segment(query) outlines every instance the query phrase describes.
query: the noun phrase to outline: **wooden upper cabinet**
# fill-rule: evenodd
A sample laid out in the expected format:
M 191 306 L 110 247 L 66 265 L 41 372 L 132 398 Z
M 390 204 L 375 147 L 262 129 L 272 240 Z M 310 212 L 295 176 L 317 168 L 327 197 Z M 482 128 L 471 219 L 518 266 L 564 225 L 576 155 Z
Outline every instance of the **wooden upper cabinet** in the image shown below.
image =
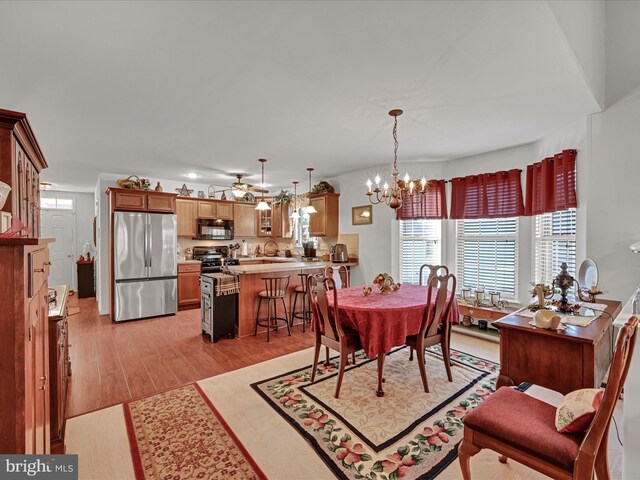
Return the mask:
M 144 192 L 140 191 L 114 191 L 114 210 L 129 210 L 144 211 L 146 208 L 146 204 Z
M 257 236 L 260 237 L 274 237 L 273 228 L 273 218 L 274 209 L 270 200 L 265 200 L 272 208 L 269 210 L 254 210 L 257 218 L 258 227 Z
M 151 191 L 138 190 L 114 188 L 109 188 L 107 192 L 110 196 L 112 204 L 112 210 L 119 211 L 144 211 L 160 213 L 174 213 L 176 206 L 176 194 Z
M 176 206 L 176 196 L 173 194 L 168 194 L 156 192 L 149 192 L 146 196 L 147 206 L 147 210 L 151 212 L 170 213 L 174 213 Z
M 177 198 L 176 201 L 177 229 L 177 235 L 180 236 L 195 237 L 197 233 L 198 204 L 196 201 Z
M 290 218 L 290 202 L 286 202 L 272 206 L 272 236 L 280 238 L 291 238 L 293 233 Z
M 233 203 L 227 202 L 216 202 L 217 216 L 218 219 L 227 220 L 234 220 L 234 207 Z
M 215 202 L 199 201 L 197 202 L 198 208 L 198 218 L 209 218 L 213 219 L 217 218 L 217 205 Z
M 10 186 L 11 190 L 2 210 L 10 213 L 31 229 L 30 237 L 40 237 L 40 204 L 39 179 L 40 173 L 47 165 L 34 133 L 24 113 L 0 109 L 0 180 Z
M 257 217 L 255 208 L 255 204 L 246 204 L 236 203 L 234 206 L 234 237 L 255 237 L 257 233 Z
M 310 215 L 310 236 L 337 236 L 339 229 L 339 194 L 335 193 L 326 193 L 322 194 L 311 195 L 309 199 L 310 204 L 315 208 L 317 212 Z

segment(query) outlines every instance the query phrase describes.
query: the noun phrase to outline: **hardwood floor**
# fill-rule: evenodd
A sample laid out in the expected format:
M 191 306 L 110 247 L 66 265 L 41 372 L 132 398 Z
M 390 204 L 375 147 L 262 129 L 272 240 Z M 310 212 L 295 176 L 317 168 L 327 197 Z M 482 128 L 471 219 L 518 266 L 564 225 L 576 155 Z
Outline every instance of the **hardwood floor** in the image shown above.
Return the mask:
M 286 328 L 271 333 L 271 341 L 266 343 L 264 334 L 236 339 L 223 339 L 211 344 L 209 336 L 200 335 L 200 309 L 179 312 L 176 316 L 163 317 L 119 323 L 111 322 L 107 316 L 99 316 L 95 299 L 79 299 L 74 295 L 70 300 L 69 330 L 72 373 L 69 384 L 67 418 L 212 376 L 247 366 L 313 346 L 313 334 L 308 330 L 303 334 L 300 326 L 293 327 L 291 337 L 287 336 Z

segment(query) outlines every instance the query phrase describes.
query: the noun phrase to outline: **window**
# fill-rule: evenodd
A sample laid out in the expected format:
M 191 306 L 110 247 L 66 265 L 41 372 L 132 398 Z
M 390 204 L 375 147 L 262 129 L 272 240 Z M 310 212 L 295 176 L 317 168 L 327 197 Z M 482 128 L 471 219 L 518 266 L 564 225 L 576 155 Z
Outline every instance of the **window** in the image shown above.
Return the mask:
M 419 284 L 419 268 L 424 264 L 440 264 L 441 260 L 441 220 L 400 220 L 400 282 L 404 283 Z
M 484 287 L 486 292 L 500 292 L 502 298 L 517 300 L 518 256 L 518 217 L 513 218 L 457 220 L 457 240 L 456 263 L 458 284 L 458 288 L 467 287 L 474 290 L 478 287 Z
M 73 210 L 74 206 L 73 205 L 73 200 L 65 198 L 47 198 L 41 197 L 40 204 L 41 208 L 46 209 L 52 209 Z
M 535 241 L 534 250 L 534 281 L 550 284 L 560 271 L 560 267 L 563 262 L 567 263 L 569 273 L 575 277 L 576 265 L 576 208 L 560 211 L 536 215 L 535 220 L 534 237 Z

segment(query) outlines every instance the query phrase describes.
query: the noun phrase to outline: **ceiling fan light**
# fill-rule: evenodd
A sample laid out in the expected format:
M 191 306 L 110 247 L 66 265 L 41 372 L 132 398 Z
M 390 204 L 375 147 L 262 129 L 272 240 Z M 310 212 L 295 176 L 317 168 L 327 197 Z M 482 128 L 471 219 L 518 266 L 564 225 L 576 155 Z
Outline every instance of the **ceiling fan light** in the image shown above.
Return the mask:
M 257 205 L 254 209 L 260 211 L 271 210 L 271 208 L 268 204 L 268 203 L 263 200 L 261 200 Z
M 231 191 L 234 197 L 238 198 L 242 198 L 246 193 L 244 190 L 238 189 L 232 189 Z

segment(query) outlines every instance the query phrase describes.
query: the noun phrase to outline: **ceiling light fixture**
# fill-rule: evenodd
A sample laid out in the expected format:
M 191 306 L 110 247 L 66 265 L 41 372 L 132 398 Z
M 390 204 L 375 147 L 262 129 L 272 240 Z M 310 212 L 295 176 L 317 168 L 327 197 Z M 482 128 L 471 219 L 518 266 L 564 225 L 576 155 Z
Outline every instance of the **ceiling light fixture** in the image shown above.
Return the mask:
M 197 174 L 193 172 L 190 172 L 186 174 L 186 177 L 190 179 L 197 179 L 199 177 L 198 174 Z
M 40 190 L 49 190 L 51 189 L 53 185 L 50 183 L 45 182 L 41 182 L 39 185 Z
M 293 211 L 290 217 L 291 219 L 296 220 L 300 219 L 300 215 L 297 209 L 297 187 L 298 181 L 293 181 L 294 189 L 294 195 L 293 199 L 294 199 Z
M 380 176 L 376 175 L 374 181 L 376 185 L 372 190 L 373 183 L 369 178 L 366 183 L 368 190 L 366 194 L 369 198 L 370 203 L 374 204 L 385 203 L 395 210 L 402 206 L 403 199 L 403 195 L 407 194 L 411 197 L 417 191 L 421 193 L 426 193 L 428 185 L 428 181 L 423 177 L 419 182 L 412 180 L 407 172 L 402 180 L 398 180 L 399 172 L 397 168 L 397 153 L 399 145 L 397 137 L 397 118 L 404 112 L 400 109 L 394 109 L 389 112 L 389 115 L 394 117 L 393 135 L 394 143 L 394 157 L 392 174 L 393 180 L 393 185 L 391 188 L 386 181 L 380 189 Z M 418 182 L 420 187 L 416 189 Z M 372 197 L 375 193 L 375 198 Z
M 309 214 L 316 213 L 317 213 L 317 211 L 314 206 L 310 204 L 310 198 L 309 200 L 309 204 L 305 209 L 305 213 Z M 311 195 L 311 189 L 312 191 L 311 184 L 312 184 L 311 179 L 312 172 L 314 171 L 314 168 L 306 168 L 309 173 L 309 190 L 308 195 Z
M 263 211 L 267 210 L 271 210 L 271 208 L 268 204 L 264 199 L 264 190 L 261 194 L 261 199 L 257 206 L 256 205 L 255 210 Z M 261 163 L 262 180 L 262 184 L 264 184 L 264 164 L 268 161 L 265 159 L 261 159 L 257 160 Z
M 231 191 L 231 192 L 235 198 L 242 198 L 247 192 L 243 191 L 245 190 L 233 188 Z

